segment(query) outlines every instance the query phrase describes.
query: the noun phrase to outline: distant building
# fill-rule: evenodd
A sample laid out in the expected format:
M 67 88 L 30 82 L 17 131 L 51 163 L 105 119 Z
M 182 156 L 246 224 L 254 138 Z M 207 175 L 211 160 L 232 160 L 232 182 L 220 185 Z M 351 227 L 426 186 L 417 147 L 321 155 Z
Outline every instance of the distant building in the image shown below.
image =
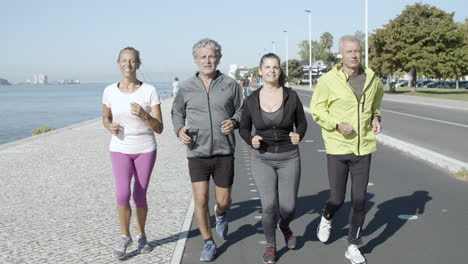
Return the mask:
M 42 73 L 36 73 L 38 74 L 34 74 L 33 79 L 33 84 L 48 84 L 48 76 L 46 74 Z
M 10 82 L 9 84 L 8 80 L 0 78 L 0 85 L 10 85 Z
M 238 72 L 238 75 L 240 78 L 245 77 L 251 77 L 247 74 L 252 70 L 243 66 L 240 66 L 236 64 L 231 64 L 230 63 L 228 76 L 229 76 L 234 79 L 239 79 L 237 78 L 236 77 L 236 72 Z
M 64 80 L 63 83 L 64 84 L 80 84 L 80 80 L 72 80 L 66 79 L 68 80 Z
M 304 84 L 309 82 L 309 70 L 311 70 L 312 80 L 313 83 L 316 83 L 319 77 L 330 70 L 330 69 L 322 60 L 318 60 L 313 63 L 311 69 L 309 69 L 309 62 L 308 60 L 304 60 L 300 62 L 303 67 L 303 76 L 301 81 L 299 82 Z

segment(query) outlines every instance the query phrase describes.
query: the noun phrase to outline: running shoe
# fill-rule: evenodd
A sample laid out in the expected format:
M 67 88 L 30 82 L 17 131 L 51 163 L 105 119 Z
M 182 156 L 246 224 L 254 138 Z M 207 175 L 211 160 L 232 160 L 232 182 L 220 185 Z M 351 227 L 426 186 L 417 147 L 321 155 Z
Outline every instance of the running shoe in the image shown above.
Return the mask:
M 216 245 L 214 241 L 210 240 L 210 241 L 205 242 L 203 249 L 202 253 L 201 251 L 200 261 L 205 262 L 210 262 L 214 260 L 216 252 Z
M 352 244 L 350 245 L 349 245 L 347 250 L 345 253 L 345 257 L 350 260 L 352 264 L 366 264 L 366 260 L 359 250 L 357 246 Z
M 285 241 L 286 244 L 289 249 L 293 249 L 296 248 L 297 243 L 297 239 L 293 234 L 292 230 L 288 227 L 285 229 L 283 229 L 281 228 L 279 222 L 278 224 L 278 228 L 280 229 L 283 234 Z
M 276 263 L 276 248 L 274 247 L 268 247 L 267 246 L 266 251 L 262 258 L 264 264 L 272 264 Z
M 327 220 L 326 218 L 322 216 L 321 219 L 321 221 L 318 228 L 317 229 L 317 236 L 320 241 L 325 243 L 329 239 L 331 227 L 331 220 Z
M 125 258 L 127 248 L 131 246 L 133 241 L 131 237 L 127 237 L 122 235 L 117 242 L 113 251 L 113 256 L 116 258 L 120 260 Z
M 142 234 L 137 236 L 138 250 L 139 253 L 141 254 L 145 254 L 150 252 L 154 249 L 148 243 L 147 239 L 146 234 L 142 233 Z
M 224 215 L 220 216 L 217 214 L 217 203 L 214 208 L 214 213 L 216 221 L 216 232 L 219 238 L 225 240 L 228 232 L 228 223 L 226 219 L 226 212 Z

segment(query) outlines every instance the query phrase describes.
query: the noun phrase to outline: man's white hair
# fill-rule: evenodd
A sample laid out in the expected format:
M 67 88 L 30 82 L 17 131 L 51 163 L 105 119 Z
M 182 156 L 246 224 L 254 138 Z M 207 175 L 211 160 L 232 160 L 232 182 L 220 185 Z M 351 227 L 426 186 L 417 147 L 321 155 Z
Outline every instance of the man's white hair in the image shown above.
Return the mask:
M 342 50 L 343 42 L 348 41 L 354 41 L 359 43 L 359 44 L 362 51 L 362 44 L 360 40 L 360 39 L 353 35 L 343 35 L 339 40 L 339 50 L 341 54 Z
M 194 44 L 192 51 L 192 54 L 195 60 L 197 56 L 198 49 L 203 48 L 207 48 L 212 49 L 215 51 L 217 58 L 218 56 L 218 61 L 221 59 L 222 55 L 221 51 L 221 47 L 219 43 L 213 40 L 208 38 L 205 38 L 198 41 L 198 42 Z

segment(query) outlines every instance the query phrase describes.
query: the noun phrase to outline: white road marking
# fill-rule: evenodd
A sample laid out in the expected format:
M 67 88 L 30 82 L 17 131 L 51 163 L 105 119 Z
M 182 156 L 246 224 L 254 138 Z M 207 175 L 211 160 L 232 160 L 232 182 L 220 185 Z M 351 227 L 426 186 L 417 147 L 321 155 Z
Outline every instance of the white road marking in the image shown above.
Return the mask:
M 400 112 L 389 110 L 381 109 L 381 111 L 388 112 L 401 115 L 417 118 L 425 120 L 447 124 L 457 126 L 468 128 L 468 124 L 464 124 L 452 122 L 442 120 L 438 119 L 431 118 L 414 115 Z
M 249 191 L 251 192 L 257 192 L 257 190 L 256 189 L 252 189 L 252 190 Z
M 263 217 L 261 216 L 256 216 L 253 218 L 257 219 L 261 219 Z
M 374 186 L 375 184 L 371 182 L 370 183 L 369 181 L 368 186 Z
M 414 215 L 398 215 L 398 218 L 405 220 L 414 220 L 418 219 L 418 216 Z
M 311 143 L 315 141 L 313 140 L 306 140 L 307 143 Z
M 266 241 L 258 241 L 258 243 L 262 245 L 266 245 Z
M 252 186 L 256 184 L 253 183 L 248 184 Z
M 260 198 L 258 197 L 254 197 L 250 198 L 250 200 L 260 200 Z
M 317 150 L 317 152 L 326 152 L 326 150 L 322 149 L 321 150 Z

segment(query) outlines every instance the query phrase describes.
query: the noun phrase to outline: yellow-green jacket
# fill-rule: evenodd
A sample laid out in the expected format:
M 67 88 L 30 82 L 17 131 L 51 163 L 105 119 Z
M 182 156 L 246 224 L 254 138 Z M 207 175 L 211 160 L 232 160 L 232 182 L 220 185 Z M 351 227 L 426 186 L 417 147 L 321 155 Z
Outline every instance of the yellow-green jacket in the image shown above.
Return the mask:
M 352 88 L 348 83 L 346 73 L 340 70 L 342 65 L 338 64 L 330 71 L 320 78 L 317 85 L 314 90 L 310 105 L 313 119 L 322 127 L 322 135 L 325 143 L 327 154 L 332 154 L 336 155 L 353 153 L 359 156 L 366 155 L 376 151 L 376 137 L 372 130 L 372 117 L 382 115 L 379 110 L 383 95 L 383 84 L 371 69 L 364 68 L 366 75 L 366 81 L 361 98 L 357 98 Z M 349 135 L 344 137 L 336 128 L 336 125 L 342 122 L 350 123 L 355 130 Z

